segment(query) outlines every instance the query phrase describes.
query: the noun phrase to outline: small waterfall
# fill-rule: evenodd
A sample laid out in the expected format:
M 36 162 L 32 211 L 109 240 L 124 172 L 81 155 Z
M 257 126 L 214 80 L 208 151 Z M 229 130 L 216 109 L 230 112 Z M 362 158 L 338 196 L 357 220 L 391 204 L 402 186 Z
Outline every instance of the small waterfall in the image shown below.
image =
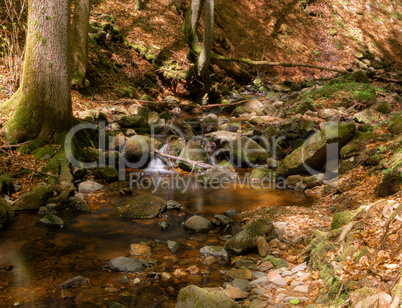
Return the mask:
M 166 165 L 162 159 L 160 159 L 158 155 L 154 155 L 151 159 L 147 166 L 143 170 L 144 172 L 149 173 L 154 173 L 158 174 L 167 173 L 172 173 L 172 171 L 170 170 L 165 169 Z M 168 145 L 169 144 L 165 143 L 160 150 L 163 153 L 165 153 Z

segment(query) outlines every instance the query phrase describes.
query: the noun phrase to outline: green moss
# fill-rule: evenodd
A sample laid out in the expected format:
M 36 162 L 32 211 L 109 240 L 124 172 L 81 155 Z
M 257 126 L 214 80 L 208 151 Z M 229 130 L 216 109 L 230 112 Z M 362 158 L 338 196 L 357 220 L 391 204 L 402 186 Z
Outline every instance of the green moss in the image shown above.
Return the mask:
M 239 106 L 235 108 L 231 114 L 231 116 L 240 116 L 240 115 L 245 113 L 249 113 L 249 109 L 247 107 L 243 106 Z
M 0 194 L 10 195 L 15 192 L 14 184 L 13 183 L 10 175 L 6 173 L 2 173 L 0 176 Z
M 253 169 L 250 175 L 250 179 L 256 179 L 260 180 L 267 179 L 273 179 L 274 173 L 272 170 L 262 167 L 258 167 Z
M 388 127 L 388 129 L 392 134 L 396 135 L 401 133 L 402 131 L 402 117 L 397 117 Z
M 265 164 L 268 157 L 267 153 L 261 146 L 251 139 L 247 137 L 243 136 L 244 137 L 239 138 L 234 141 L 230 150 L 234 158 L 237 159 L 237 163 L 241 165 L 250 167 L 255 164 L 262 163 L 260 164 Z
M 15 219 L 14 211 L 5 199 L 0 197 L 0 230 L 4 228 Z
M 101 178 L 107 181 L 108 182 L 112 182 L 117 180 L 118 178 L 119 173 L 117 169 L 113 167 L 105 166 L 107 167 L 103 168 L 97 169 L 96 174 Z
M 286 268 L 288 267 L 288 263 L 285 261 L 281 259 L 273 257 L 274 256 L 268 256 L 264 258 L 262 262 L 264 262 L 268 261 L 272 263 L 276 268 L 281 268 L 285 267 Z
M 53 188 L 49 186 L 39 186 L 29 192 L 22 195 L 14 205 L 14 209 L 20 211 L 30 211 L 37 212 L 41 206 L 45 206 L 48 199 L 53 196 Z
M 342 212 L 336 213 L 333 218 L 331 225 L 331 230 L 337 229 L 347 224 L 352 220 L 353 216 L 353 214 L 349 211 L 344 211 Z
M 207 154 L 203 147 L 198 143 L 194 141 L 189 141 L 185 147 L 182 150 L 179 156 L 186 159 L 193 161 L 199 161 L 205 163 L 208 161 Z M 197 172 L 200 168 L 181 161 L 178 161 L 178 165 L 184 170 L 190 171 L 194 168 Z
M 47 155 L 48 155 L 50 159 L 52 157 L 54 156 L 56 151 L 57 151 L 57 147 L 47 146 L 49 147 L 42 147 L 35 150 L 31 153 L 36 159 L 40 159 Z

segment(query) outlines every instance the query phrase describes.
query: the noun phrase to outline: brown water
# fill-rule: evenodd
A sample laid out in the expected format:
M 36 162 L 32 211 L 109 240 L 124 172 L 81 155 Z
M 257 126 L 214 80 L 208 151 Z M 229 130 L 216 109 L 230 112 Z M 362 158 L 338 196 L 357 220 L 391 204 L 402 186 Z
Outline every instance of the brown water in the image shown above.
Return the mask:
M 19 214 L 16 221 L 6 230 L 0 232 L 0 307 L 11 307 L 17 303 L 24 307 L 101 307 L 116 301 L 131 307 L 174 307 L 178 290 L 185 285 L 192 284 L 204 286 L 220 286 L 224 280 L 218 269 L 225 269 L 229 264 L 218 263 L 206 268 L 200 264 L 199 249 L 207 245 L 221 245 L 225 243 L 218 238 L 223 235 L 221 230 L 217 229 L 207 234 L 196 235 L 186 233 L 183 229 L 183 224 L 187 217 L 182 211 L 167 211 L 155 219 L 137 220 L 126 220 L 120 218 L 114 206 L 130 196 L 118 197 L 106 194 L 103 199 L 90 205 L 95 209 L 91 213 L 79 214 L 68 211 L 63 211 L 57 214 L 64 220 L 67 227 L 61 230 L 49 229 L 37 225 L 38 215 Z M 208 218 L 234 207 L 239 212 L 258 208 L 291 205 L 307 206 L 310 202 L 302 196 L 288 191 L 239 187 L 232 184 L 229 188 L 223 189 L 206 188 L 194 186 L 186 191 L 174 188 L 157 190 L 156 194 L 168 200 L 173 199 L 184 205 L 188 211 L 199 213 Z M 109 259 L 119 256 L 129 256 L 130 243 L 154 242 L 156 238 L 163 243 L 154 245 L 150 259 L 157 260 L 157 264 L 146 270 L 146 274 L 128 274 L 104 271 L 103 267 Z M 177 267 L 185 269 L 192 265 L 197 265 L 201 270 L 200 274 L 165 282 L 154 280 L 152 272 L 174 272 Z M 58 286 L 66 280 L 78 275 L 88 278 L 91 283 L 87 286 L 61 291 Z M 177 254 L 170 253 L 163 242 L 174 240 L 181 244 Z M 141 285 L 125 284 L 120 281 L 123 276 L 140 278 Z M 171 225 L 168 231 L 161 232 L 156 224 L 162 220 L 168 221 Z M 170 286 L 174 288 L 174 292 L 166 290 Z M 72 298 L 65 298 L 67 293 Z

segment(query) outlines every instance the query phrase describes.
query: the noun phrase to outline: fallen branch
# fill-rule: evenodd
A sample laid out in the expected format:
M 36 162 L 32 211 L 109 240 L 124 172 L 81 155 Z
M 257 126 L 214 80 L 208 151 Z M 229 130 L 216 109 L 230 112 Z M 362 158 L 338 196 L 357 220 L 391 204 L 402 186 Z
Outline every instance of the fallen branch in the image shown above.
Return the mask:
M 344 303 L 337 307 L 339 308 L 343 308 L 347 306 L 351 300 L 349 297 Z
M 28 168 L 24 166 L 23 165 L 23 169 L 25 169 L 34 173 L 42 174 L 42 175 L 54 177 L 54 178 L 58 179 L 61 178 L 57 175 L 55 175 L 51 174 L 38 171 L 37 171 L 33 169 Z
M 343 243 L 345 239 L 348 234 L 352 229 L 355 223 L 354 221 L 353 221 L 349 223 L 345 226 L 343 228 L 341 235 L 340 234 L 338 242 L 340 243 Z
M 8 149 L 17 148 L 25 144 L 32 142 L 33 141 L 27 141 L 29 142 L 24 142 L 19 144 L 11 145 L 6 145 L 0 146 L 0 149 Z
M 380 241 L 380 246 L 382 250 L 384 247 L 384 242 L 386 237 L 389 230 L 390 225 L 391 223 L 399 213 L 402 209 L 402 202 L 394 211 L 389 217 L 387 221 L 385 226 L 385 230 L 383 235 Z
M 225 106 L 237 105 L 243 103 L 250 101 L 251 100 L 246 99 L 245 100 L 241 100 L 236 102 L 225 104 L 217 104 L 205 105 L 198 107 L 199 109 L 210 108 Z M 258 99 L 256 99 L 254 100 L 261 101 L 265 100 L 268 98 L 266 97 Z
M 293 67 L 305 67 L 317 69 L 321 70 L 334 71 L 340 73 L 344 73 L 342 74 L 349 73 L 345 70 L 344 70 L 333 68 L 324 67 L 310 64 L 298 63 L 288 63 L 276 62 L 260 61 L 256 61 L 248 59 L 240 58 L 228 58 L 223 56 L 213 55 L 212 55 L 211 59 L 219 61 L 224 61 L 241 63 L 256 66 L 262 65 L 268 66 L 272 66 Z
M 156 149 L 154 149 L 154 152 L 159 155 L 163 157 L 168 158 L 173 160 L 177 160 L 182 161 L 189 164 L 203 168 L 210 169 L 208 168 L 213 168 L 213 166 L 202 162 L 200 161 L 194 161 L 187 159 L 183 158 L 168 154 L 163 153 L 160 151 Z

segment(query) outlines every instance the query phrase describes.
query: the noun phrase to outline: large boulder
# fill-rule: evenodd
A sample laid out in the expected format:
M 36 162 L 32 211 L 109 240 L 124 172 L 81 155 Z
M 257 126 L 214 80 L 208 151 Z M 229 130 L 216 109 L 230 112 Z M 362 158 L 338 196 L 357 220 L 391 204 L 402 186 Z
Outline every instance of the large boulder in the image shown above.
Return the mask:
M 233 160 L 238 165 L 246 167 L 251 167 L 257 164 L 265 164 L 267 159 L 269 156 L 267 152 L 255 141 L 247 137 L 243 136 L 243 137 L 236 139 L 231 146 L 231 149 L 230 149 Z
M 237 138 L 237 133 L 224 130 L 218 130 L 218 131 L 207 134 L 204 136 L 212 137 L 213 141 L 217 144 L 218 147 L 226 147 L 224 146 L 233 143 Z
M 277 237 L 276 231 L 274 226 L 270 220 L 263 219 L 259 219 L 250 223 L 240 232 L 230 239 L 225 243 L 225 249 L 231 253 L 237 255 L 245 253 L 257 248 L 257 240 L 259 236 L 263 237 L 268 241 L 269 241 Z
M 223 291 L 220 291 L 220 289 L 206 289 L 200 288 L 194 285 L 190 285 L 182 289 L 181 289 L 178 295 L 176 308 L 193 308 L 191 307 L 204 308 L 216 307 L 223 308 L 240 308 L 240 305 L 233 300 L 225 296 Z
M 13 221 L 15 217 L 13 209 L 11 207 L 5 199 L 0 197 L 0 230 L 6 227 L 9 223 Z
M 3 194 L 11 196 L 11 194 L 15 192 L 15 188 L 11 178 L 9 174 L 5 173 L 0 173 L 0 195 Z
M 189 141 L 185 147 L 182 150 L 179 156 L 179 157 L 184 158 L 188 160 L 202 162 L 207 164 L 208 160 L 207 154 L 205 150 L 200 144 L 195 141 Z M 184 161 L 178 161 L 178 165 L 184 170 L 189 171 L 196 170 L 200 169 L 191 164 L 183 162 Z
M 285 176 L 295 174 L 308 173 L 310 167 L 311 168 L 316 171 L 320 171 L 326 162 L 327 150 L 327 145 L 337 143 L 338 145 L 338 149 L 342 148 L 343 146 L 353 138 L 356 129 L 355 124 L 351 123 L 346 125 L 336 124 L 330 125 L 321 131 L 317 132 L 302 145 L 285 158 L 279 166 L 276 174 Z M 333 155 L 338 157 L 338 152 Z
M 121 214 L 121 217 L 128 218 L 135 218 L 133 219 L 142 218 L 155 218 L 158 214 L 166 209 L 167 202 L 163 199 L 147 193 L 144 193 L 133 198 L 125 201 L 119 206 L 119 210 Z
M 145 166 L 153 154 L 153 150 L 160 148 L 160 142 L 153 138 L 147 137 L 149 136 L 134 135 L 127 141 L 123 150 L 123 153 L 128 161 L 136 165 L 132 167 L 140 168 Z

